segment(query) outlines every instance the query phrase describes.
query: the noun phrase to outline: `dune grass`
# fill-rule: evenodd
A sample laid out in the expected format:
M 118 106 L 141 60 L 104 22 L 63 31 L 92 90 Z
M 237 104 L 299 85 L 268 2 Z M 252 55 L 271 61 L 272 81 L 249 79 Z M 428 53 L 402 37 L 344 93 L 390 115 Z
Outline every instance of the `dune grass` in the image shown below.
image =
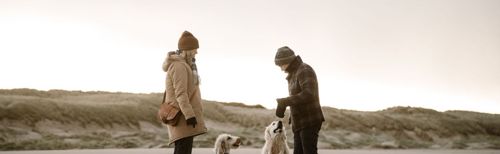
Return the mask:
M 12 89 L 10 90 L 0 90 L 0 146 L 2 150 L 37 149 L 124 148 L 138 148 L 167 147 L 166 143 L 168 139 L 165 128 L 156 120 L 156 113 L 162 97 L 162 93 L 142 94 L 102 92 L 90 92 L 55 90 L 43 91 L 28 89 Z M 415 107 L 396 107 L 374 112 L 364 112 L 323 107 L 326 120 L 320 133 L 319 144 L 320 148 L 448 148 L 464 149 L 473 148 L 483 148 L 500 149 L 500 115 L 463 111 L 455 111 L 439 112 L 434 110 Z M 203 100 L 204 114 L 209 130 L 207 134 L 197 137 L 195 141 L 195 147 L 211 147 L 218 134 L 223 133 L 229 133 L 243 137 L 243 146 L 259 148 L 264 144 L 262 132 L 267 125 L 275 119 L 273 110 L 266 109 L 259 105 L 249 106 L 239 103 L 225 103 Z M 292 144 L 292 132 L 288 130 L 288 142 Z

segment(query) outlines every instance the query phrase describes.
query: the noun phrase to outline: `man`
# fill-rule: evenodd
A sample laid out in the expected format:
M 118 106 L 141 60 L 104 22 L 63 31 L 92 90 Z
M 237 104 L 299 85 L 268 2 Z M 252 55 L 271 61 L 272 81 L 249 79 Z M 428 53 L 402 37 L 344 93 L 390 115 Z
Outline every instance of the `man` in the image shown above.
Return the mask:
M 318 134 L 321 128 L 322 123 L 325 121 L 320 104 L 319 98 L 317 77 L 312 67 L 307 64 L 302 62 L 301 56 L 296 56 L 293 50 L 286 46 L 285 46 L 278 49 L 275 58 L 275 64 L 288 74 L 287 79 L 288 81 L 289 97 L 277 99 L 277 103 L 276 116 L 280 118 L 284 118 L 284 112 L 289 105 L 291 110 L 291 115 L 290 119 L 292 124 L 292 130 L 294 134 L 294 154 L 317 154 L 317 150 Z
M 195 56 L 198 52 L 197 50 L 199 47 L 198 41 L 189 31 L 184 31 L 179 40 L 178 45 L 178 51 L 169 53 L 163 64 L 163 70 L 167 72 L 166 85 L 165 103 L 170 103 L 181 109 L 182 114 L 178 123 L 176 126 L 167 125 L 169 134 L 169 145 L 175 142 L 174 154 L 191 154 L 194 137 L 206 133 L 207 131 L 203 117 L 200 91 L 199 86 L 199 79 L 195 62 Z

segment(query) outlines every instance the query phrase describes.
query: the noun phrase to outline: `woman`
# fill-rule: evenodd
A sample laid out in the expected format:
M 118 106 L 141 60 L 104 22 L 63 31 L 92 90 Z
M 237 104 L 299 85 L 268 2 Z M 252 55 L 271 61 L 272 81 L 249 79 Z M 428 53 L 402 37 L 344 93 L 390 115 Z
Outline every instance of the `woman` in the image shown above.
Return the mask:
M 194 136 L 206 133 L 207 129 L 204 122 L 202 111 L 201 97 L 199 87 L 199 79 L 195 62 L 195 56 L 199 47 L 197 39 L 188 31 L 184 31 L 178 42 L 178 51 L 174 52 L 169 52 L 163 64 L 163 70 L 167 72 L 165 103 L 171 103 L 180 108 L 182 114 L 177 125 L 173 126 L 167 124 L 169 135 L 169 145 L 175 142 L 174 154 L 191 154 Z

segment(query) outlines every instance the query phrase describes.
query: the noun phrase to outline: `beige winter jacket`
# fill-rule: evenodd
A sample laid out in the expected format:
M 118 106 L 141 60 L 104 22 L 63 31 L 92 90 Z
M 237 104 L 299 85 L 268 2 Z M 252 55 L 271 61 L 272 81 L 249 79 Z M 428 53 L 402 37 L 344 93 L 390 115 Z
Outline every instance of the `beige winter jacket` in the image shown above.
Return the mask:
M 169 141 L 169 145 L 180 139 L 187 137 L 200 135 L 207 132 L 203 116 L 203 108 L 201 102 L 201 97 L 199 87 L 198 85 L 194 84 L 193 73 L 190 66 L 186 62 L 180 55 L 173 54 L 168 56 L 163 64 L 163 70 L 167 72 L 166 83 L 166 90 L 165 103 L 174 102 L 173 104 L 181 109 L 182 114 L 181 119 L 177 126 L 172 126 L 168 125 Z M 195 117 L 197 121 L 197 125 L 194 129 L 191 125 L 187 125 L 186 120 L 192 117 Z

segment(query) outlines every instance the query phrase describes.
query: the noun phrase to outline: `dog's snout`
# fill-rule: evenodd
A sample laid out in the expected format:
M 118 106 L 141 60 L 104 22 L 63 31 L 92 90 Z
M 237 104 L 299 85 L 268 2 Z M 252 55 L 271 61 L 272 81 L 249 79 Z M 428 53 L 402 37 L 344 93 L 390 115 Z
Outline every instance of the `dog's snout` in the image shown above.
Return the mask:
M 282 122 L 283 121 L 278 121 L 278 128 L 282 129 L 281 128 L 283 127 Z
M 241 144 L 242 142 L 240 138 L 236 138 L 236 141 L 231 145 L 235 148 L 238 148 Z

